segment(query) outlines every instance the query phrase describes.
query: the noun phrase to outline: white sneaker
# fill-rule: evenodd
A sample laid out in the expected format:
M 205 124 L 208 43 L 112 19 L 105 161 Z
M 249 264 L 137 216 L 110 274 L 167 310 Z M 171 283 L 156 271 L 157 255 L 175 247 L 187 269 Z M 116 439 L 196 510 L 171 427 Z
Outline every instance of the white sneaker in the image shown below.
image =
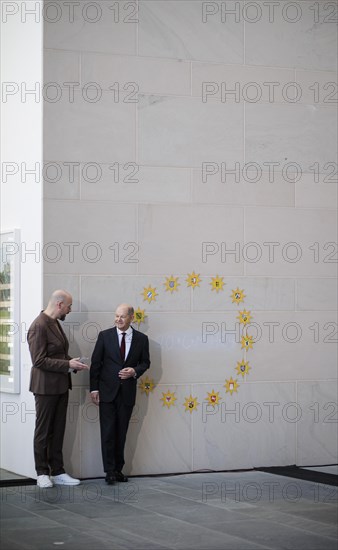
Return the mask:
M 53 487 L 53 484 L 48 475 L 38 475 L 37 478 L 37 486 L 41 488 L 49 488 Z
M 55 485 L 76 485 L 80 484 L 80 480 L 75 478 L 73 478 L 66 473 L 65 473 L 50 477 Z

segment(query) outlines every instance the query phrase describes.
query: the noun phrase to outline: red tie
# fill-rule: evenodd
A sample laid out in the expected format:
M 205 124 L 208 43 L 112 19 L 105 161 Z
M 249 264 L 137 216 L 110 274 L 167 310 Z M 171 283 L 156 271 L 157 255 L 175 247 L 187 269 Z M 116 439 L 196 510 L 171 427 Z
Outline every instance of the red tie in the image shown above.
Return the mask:
M 125 332 L 123 332 L 122 335 L 122 337 L 120 349 L 121 358 L 124 362 L 125 358 Z

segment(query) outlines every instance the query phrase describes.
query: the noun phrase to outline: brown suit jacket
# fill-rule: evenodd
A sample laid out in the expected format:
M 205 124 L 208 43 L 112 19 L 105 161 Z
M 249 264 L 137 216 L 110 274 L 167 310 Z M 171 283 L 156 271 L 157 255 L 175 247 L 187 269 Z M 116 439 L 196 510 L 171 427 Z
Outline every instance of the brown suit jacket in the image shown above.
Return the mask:
M 27 338 L 33 365 L 31 371 L 30 385 L 29 390 L 35 394 L 48 395 L 62 394 L 71 388 L 71 378 L 69 372 L 69 361 L 71 358 L 68 354 L 69 344 L 67 338 L 58 321 L 51 318 L 42 311 L 39 316 L 34 320 L 29 329 Z

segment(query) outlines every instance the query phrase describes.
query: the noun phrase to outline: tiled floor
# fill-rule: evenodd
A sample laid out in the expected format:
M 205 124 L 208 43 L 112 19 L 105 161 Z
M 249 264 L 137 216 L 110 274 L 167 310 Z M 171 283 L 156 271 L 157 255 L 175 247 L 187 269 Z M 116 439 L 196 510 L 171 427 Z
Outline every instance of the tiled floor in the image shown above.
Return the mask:
M 58 547 L 69 550 L 113 550 L 126 549 L 139 550 L 184 549 L 227 550 L 283 549 L 288 550 L 337 550 L 337 488 L 307 481 L 274 475 L 263 472 L 244 472 L 191 474 L 176 476 L 130 479 L 129 483 L 107 486 L 103 480 L 87 480 L 77 487 L 67 487 L 42 490 L 34 486 L 5 487 L 1 489 L 1 550 L 46 550 Z

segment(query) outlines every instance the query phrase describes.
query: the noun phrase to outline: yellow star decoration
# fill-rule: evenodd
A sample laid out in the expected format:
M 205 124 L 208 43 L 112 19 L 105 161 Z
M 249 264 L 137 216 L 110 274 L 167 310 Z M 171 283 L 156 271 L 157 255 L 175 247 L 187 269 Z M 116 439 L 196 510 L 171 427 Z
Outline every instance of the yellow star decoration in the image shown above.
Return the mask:
M 142 393 L 146 393 L 146 395 L 149 395 L 150 392 L 153 392 L 155 386 L 154 381 L 153 379 L 149 379 L 147 375 L 145 379 L 146 380 L 141 380 L 139 385 L 139 389 L 140 387 Z
M 251 336 L 246 335 L 246 336 L 243 335 L 241 339 L 241 343 L 242 345 L 241 349 L 246 349 L 246 350 L 254 348 L 253 347 L 253 337 Z
M 238 318 L 241 324 L 245 325 L 251 322 L 251 312 L 244 309 L 243 311 L 239 311 L 239 316 L 237 317 Z
M 158 294 L 156 292 L 156 288 L 154 288 L 149 285 L 149 287 L 144 288 L 143 293 L 144 301 L 148 301 L 148 303 L 152 303 L 151 302 L 156 300 L 156 296 L 158 296 Z
M 185 412 L 189 411 L 191 414 L 193 410 L 197 410 L 197 407 L 199 404 L 196 397 L 194 399 L 190 393 L 190 397 L 186 397 L 186 399 L 184 403 L 185 408 Z
M 244 293 L 244 290 L 240 290 L 238 287 L 234 290 L 232 290 L 232 296 L 231 294 L 232 302 L 232 303 L 236 303 L 238 304 L 243 301 L 246 296 Z
M 170 278 L 167 277 L 165 282 L 162 284 L 164 284 L 166 288 L 165 289 L 166 291 L 170 291 L 172 294 L 175 290 L 177 291 L 180 284 L 179 282 L 178 284 L 178 277 L 173 277 L 173 275 L 172 274 Z
M 249 374 L 249 370 L 252 368 L 249 366 L 249 362 L 248 362 L 243 359 L 242 361 L 239 361 L 238 360 L 236 369 L 239 375 L 240 373 L 244 379 L 245 374 Z
M 208 395 L 206 399 L 210 405 L 214 406 L 220 402 L 218 401 L 222 399 L 221 398 L 219 395 L 219 392 L 215 392 L 213 389 L 211 393 L 208 392 Z
M 145 322 L 145 317 L 147 317 L 146 313 L 145 315 L 145 311 L 139 308 L 137 309 L 136 309 L 134 313 L 134 317 L 135 321 L 138 325 L 139 326 L 141 322 Z
M 213 277 L 211 283 L 209 283 L 212 287 L 212 291 L 215 290 L 216 290 L 217 294 L 220 290 L 223 290 L 223 287 L 225 283 L 223 281 L 224 277 L 219 277 L 217 273 L 216 277 Z
M 189 284 L 186 286 L 194 288 L 197 286 L 199 286 L 199 284 L 201 281 L 199 274 L 195 274 L 194 270 L 191 274 L 188 274 L 186 281 Z
M 224 386 L 226 389 L 226 393 L 230 392 L 231 396 L 233 392 L 237 393 L 237 389 L 239 386 L 238 382 L 237 384 L 237 380 L 238 379 L 234 380 L 232 378 L 231 376 L 229 380 L 226 380 L 226 382 L 224 385 Z
M 170 406 L 174 405 L 177 398 L 175 396 L 175 392 L 170 392 L 169 389 L 167 393 L 162 392 L 162 396 L 161 401 L 163 402 L 163 406 L 168 406 L 166 407 L 170 408 Z

